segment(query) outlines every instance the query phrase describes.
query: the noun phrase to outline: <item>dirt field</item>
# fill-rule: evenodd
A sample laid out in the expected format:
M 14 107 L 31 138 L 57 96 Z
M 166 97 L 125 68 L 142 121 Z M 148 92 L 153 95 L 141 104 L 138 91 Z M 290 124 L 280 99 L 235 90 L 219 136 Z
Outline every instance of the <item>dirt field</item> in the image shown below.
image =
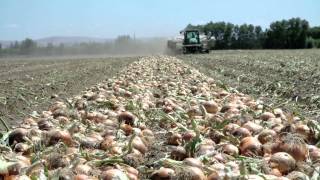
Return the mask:
M 273 106 L 285 107 L 290 111 L 311 117 L 315 117 L 319 119 L 320 115 L 320 73 L 319 69 L 320 65 L 320 50 L 261 50 L 241 51 L 234 50 L 230 51 L 214 51 L 207 55 L 199 55 L 177 56 L 186 62 L 197 68 L 202 72 L 214 78 L 218 83 L 222 87 L 230 89 L 231 87 L 241 92 L 257 97 L 261 97 L 268 105 Z
M 68 59 L 62 58 L 56 59 L 44 58 L 26 59 L 20 60 L 12 59 L 0 60 L 0 118 L 5 119 L 8 123 L 12 125 L 19 121 L 28 114 L 34 111 L 42 110 L 47 108 L 51 100 L 55 98 L 58 99 L 70 97 L 79 93 L 86 88 L 116 74 L 121 69 L 138 58 L 136 57 L 126 58 L 128 57 L 96 58 L 81 59 L 77 58 Z

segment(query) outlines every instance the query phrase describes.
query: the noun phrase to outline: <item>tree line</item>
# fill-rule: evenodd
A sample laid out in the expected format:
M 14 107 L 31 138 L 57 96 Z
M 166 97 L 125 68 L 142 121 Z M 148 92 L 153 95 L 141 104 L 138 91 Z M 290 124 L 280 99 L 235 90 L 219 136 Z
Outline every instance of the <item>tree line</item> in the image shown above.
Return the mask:
M 205 33 L 210 36 L 212 36 L 216 39 L 215 44 L 211 49 L 291 49 L 314 48 L 320 48 L 320 27 L 310 27 L 308 21 L 303 19 L 297 18 L 291 18 L 291 19 L 272 22 L 267 29 L 263 30 L 261 26 L 257 26 L 250 24 L 246 24 L 238 25 L 226 22 L 210 22 L 206 24 L 202 25 L 195 25 L 189 24 L 185 29 L 197 29 Z

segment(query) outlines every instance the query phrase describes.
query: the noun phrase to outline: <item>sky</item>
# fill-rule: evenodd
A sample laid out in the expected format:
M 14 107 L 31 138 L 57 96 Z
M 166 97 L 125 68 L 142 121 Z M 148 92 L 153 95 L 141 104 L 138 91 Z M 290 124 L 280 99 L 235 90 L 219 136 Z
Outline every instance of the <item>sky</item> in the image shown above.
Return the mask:
M 46 37 L 57 36 L 80 36 L 104 38 L 114 38 L 120 35 L 126 34 L 131 35 L 135 34 L 138 37 L 163 37 L 174 36 L 188 24 L 203 24 L 210 21 L 225 21 L 237 24 L 249 23 L 267 28 L 270 23 L 276 20 L 288 19 L 292 17 L 300 17 L 309 21 L 311 26 L 320 26 L 320 0 L 0 0 L 0 40 L 21 40 L 27 38 L 37 39 Z

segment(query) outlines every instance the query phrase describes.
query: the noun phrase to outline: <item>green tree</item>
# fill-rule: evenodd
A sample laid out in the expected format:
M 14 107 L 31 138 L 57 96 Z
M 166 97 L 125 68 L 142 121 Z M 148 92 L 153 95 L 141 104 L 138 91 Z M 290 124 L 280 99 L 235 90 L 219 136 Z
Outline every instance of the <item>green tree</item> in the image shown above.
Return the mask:
M 291 49 L 298 48 L 305 48 L 306 44 L 309 26 L 309 25 L 308 21 L 300 19 L 301 18 L 292 18 L 288 20 L 277 21 L 272 23 L 271 23 L 270 27 L 267 31 L 266 36 L 266 42 L 265 47 L 268 48 L 274 48 L 278 49 L 278 48 L 282 49 L 287 48 Z
M 30 54 L 34 52 L 37 47 L 37 43 L 31 39 L 29 38 L 27 38 L 21 42 L 21 44 L 20 48 L 21 54 L 29 55 Z

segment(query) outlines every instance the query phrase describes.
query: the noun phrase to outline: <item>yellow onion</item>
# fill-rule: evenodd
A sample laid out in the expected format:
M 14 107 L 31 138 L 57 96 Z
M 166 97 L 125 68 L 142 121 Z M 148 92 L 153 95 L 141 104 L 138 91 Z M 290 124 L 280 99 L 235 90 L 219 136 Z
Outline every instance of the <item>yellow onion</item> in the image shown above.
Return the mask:
M 9 134 L 8 140 L 9 144 L 10 145 L 21 142 L 25 142 L 25 139 L 28 133 L 29 132 L 25 129 L 21 128 L 18 128 L 14 130 Z
M 169 168 L 165 168 L 161 167 L 160 169 L 153 172 L 150 177 L 151 180 L 169 180 L 173 178 L 175 174 L 175 171 L 174 170 Z
M 208 113 L 210 113 L 214 114 L 218 112 L 219 110 L 218 104 L 216 102 L 212 101 L 205 101 L 203 104 L 204 107 Z
M 203 168 L 203 164 L 199 159 L 191 158 L 185 158 L 183 161 L 184 164 L 190 166 L 200 168 L 200 169 Z
M 202 170 L 197 167 L 190 166 L 186 166 L 188 167 L 184 168 L 182 172 L 178 175 L 180 179 L 199 180 L 205 180 L 207 179 Z
M 130 112 L 126 111 L 125 112 L 121 112 L 118 116 L 119 123 L 120 122 L 124 122 L 126 124 L 133 126 L 135 122 L 136 117 Z
M 263 129 L 263 127 L 253 122 L 250 121 L 246 123 L 241 127 L 248 129 L 252 134 L 256 134 L 262 131 Z
M 273 130 L 268 129 L 264 129 L 258 136 L 258 140 L 263 144 L 268 143 L 266 142 L 271 142 L 275 139 L 276 135 L 276 132 Z
M 174 148 L 173 149 L 171 152 L 171 158 L 175 160 L 181 161 L 185 159 L 186 157 L 187 159 L 187 153 L 184 147 L 180 146 L 178 146 Z
M 227 154 L 230 155 L 235 156 L 239 154 L 239 151 L 237 147 L 231 144 L 227 144 L 222 147 L 222 152 Z
M 145 154 L 148 150 L 148 149 L 144 143 L 141 139 L 140 137 L 136 136 L 133 140 L 132 144 L 133 148 L 137 149 L 138 150 L 143 154 Z
M 264 121 L 267 121 L 272 118 L 275 118 L 275 115 L 273 113 L 269 112 L 265 112 L 260 115 L 260 119 Z
M 128 176 L 122 171 L 118 169 L 111 169 L 104 171 L 102 174 L 101 179 L 103 180 L 107 180 L 122 179 L 128 179 Z
M 240 143 L 240 153 L 243 155 L 247 156 L 251 156 L 262 155 L 262 146 L 261 144 L 256 138 L 252 137 L 246 137 L 242 139 Z
M 275 168 L 279 170 L 282 174 L 285 174 L 291 171 L 295 168 L 296 164 L 296 162 L 294 158 L 289 154 L 285 152 L 280 152 L 273 154 L 270 159 L 270 166 L 271 168 Z
M 70 146 L 71 144 L 72 146 L 73 141 L 71 136 L 69 132 L 65 131 L 57 130 L 53 130 L 48 133 L 49 140 L 48 141 L 48 145 L 53 145 L 59 142 L 60 141 L 64 142 L 65 144 Z

